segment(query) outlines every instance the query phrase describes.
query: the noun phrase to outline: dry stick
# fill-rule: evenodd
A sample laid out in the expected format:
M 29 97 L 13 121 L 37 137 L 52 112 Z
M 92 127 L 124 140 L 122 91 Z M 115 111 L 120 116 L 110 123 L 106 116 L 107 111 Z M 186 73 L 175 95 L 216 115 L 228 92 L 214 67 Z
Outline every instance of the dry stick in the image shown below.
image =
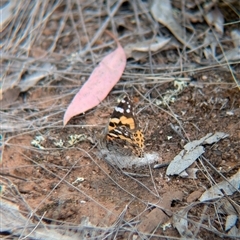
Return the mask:
M 25 239 L 29 236 L 35 231 L 42 221 L 42 220 L 47 212 L 45 211 L 44 213 L 39 220 L 39 221 L 29 234 L 28 233 L 25 237 L 21 238 L 21 236 L 18 238 L 22 240 L 23 239 Z
M 201 225 L 203 225 L 203 222 L 206 215 L 205 214 L 207 210 L 208 206 L 206 205 L 204 205 L 204 207 L 201 213 L 201 217 L 198 225 L 194 227 L 196 227 L 196 228 L 194 232 L 194 238 L 192 239 L 197 239 L 197 234 L 199 233 Z
M 137 177 L 143 178 L 146 177 L 150 177 L 150 175 L 144 174 L 133 173 L 125 171 L 122 172 L 122 173 L 128 176 Z
M 48 52 L 52 52 L 51 53 L 56 49 L 57 43 L 60 38 L 60 35 L 63 31 L 65 27 L 67 19 L 67 16 L 68 8 L 66 8 L 64 14 L 63 13 L 64 17 L 62 19 L 61 17 L 60 23 L 60 27 L 58 27 L 58 29 L 53 40 L 55 40 L 51 43 L 53 44 L 48 48 Z
M 61 0 L 57 2 L 56 2 L 54 6 L 53 4 L 52 10 L 51 8 L 49 12 L 46 12 L 48 13 L 43 12 L 42 17 L 45 16 L 44 18 L 41 18 L 41 22 L 40 20 L 36 25 L 31 31 L 30 34 L 32 31 L 36 31 L 40 26 L 40 25 L 44 27 L 41 28 L 44 28 L 46 26 L 47 22 L 52 14 L 54 13 L 61 4 Z M 45 6 L 44 6 L 46 10 L 47 10 L 49 6 L 48 2 L 47 0 Z M 39 33 L 35 35 L 38 36 L 42 34 L 42 31 L 41 33 L 37 32 Z
M 11 184 L 11 190 L 12 190 L 16 191 L 14 193 L 18 196 L 19 196 L 23 203 L 24 203 L 24 207 L 30 212 L 33 212 L 33 209 L 31 207 L 20 192 L 19 192 L 18 188 L 15 184 Z M 29 218 L 26 223 L 26 225 L 29 221 Z M 36 217 L 39 219 L 39 218 L 37 215 Z M 24 227 L 24 228 L 25 229 L 27 226 Z M 11 201 L 13 200 L 11 199 L 10 199 Z M 19 198 L 18 200 L 20 201 Z
M 45 21 L 43 21 L 44 15 L 46 14 L 46 10 L 49 8 L 46 6 L 50 4 L 46 1 L 45 0 L 42 4 L 42 6 L 36 11 L 33 14 L 34 17 L 40 19 L 38 20 L 40 21 L 36 22 L 36 26 L 31 26 L 33 27 L 31 31 L 30 29 L 31 39 L 31 43 L 29 45 L 29 50 L 31 49 L 33 44 L 37 41 L 38 37 L 43 35 L 43 29 L 47 28 L 46 27 L 47 22 Z M 34 31 L 36 32 L 35 36 L 31 33 Z M 48 54 L 46 53 L 48 52 L 44 53 L 44 57 Z
M 83 29 L 83 31 L 85 35 L 87 43 L 91 42 L 90 41 L 88 34 L 88 33 L 84 20 L 82 8 L 78 1 L 76 1 L 77 8 L 78 10 L 81 23 L 81 25 Z M 95 65 L 95 63 L 94 59 L 95 60 L 92 48 L 90 46 L 90 52 L 92 59 L 92 61 Z M 81 38 L 80 36 L 79 39 L 79 46 L 82 50 L 81 42 L 80 40 Z M 75 23 L 73 24 L 74 26 L 75 28 Z
M 132 5 L 135 19 L 137 28 L 136 31 L 137 33 L 141 33 L 141 23 L 140 23 L 138 15 L 140 11 L 139 10 L 136 5 L 136 2 L 138 1 L 130 1 L 129 3 Z M 149 47 L 150 49 L 150 46 Z
M 117 3 L 113 8 L 110 16 L 107 17 L 103 24 L 95 34 L 95 36 L 93 36 L 91 40 L 87 45 L 83 51 L 78 52 L 79 56 L 82 57 L 91 50 L 91 48 L 93 45 L 99 38 L 103 33 L 111 20 L 111 18 L 115 15 L 119 8 L 122 4 L 122 3 L 126 1 L 127 0 L 121 0 L 117 2 Z
M 213 166 L 209 160 L 202 155 L 202 157 L 205 162 L 206 163 L 217 173 L 226 181 L 227 181 L 229 185 L 231 185 L 232 188 L 236 191 L 240 193 L 239 189 L 238 189 L 231 184 L 231 182 L 229 182 L 229 180 L 219 171 Z M 201 166 L 205 166 L 205 164 L 203 164 L 200 160 L 200 163 L 203 165 Z
M 170 122 L 170 126 L 173 131 L 181 138 L 186 142 L 188 142 L 186 138 L 183 136 L 181 132 L 177 130 L 175 126 L 171 123 Z
M 172 162 L 170 161 L 165 163 L 153 165 L 155 166 L 152 168 L 157 169 L 166 167 Z
M 128 209 L 128 205 L 126 205 L 122 212 L 120 214 L 114 225 L 115 225 L 114 227 L 114 232 L 115 230 L 114 238 L 112 239 L 117 239 L 118 234 L 121 226 L 121 224 L 124 220 L 124 218 Z M 106 236 L 105 239 L 107 239 L 106 237 L 108 236 Z M 111 232 L 110 234 L 112 234 Z
M 19 21 L 19 23 L 21 24 L 17 25 L 17 28 L 14 33 L 19 35 L 19 37 L 15 43 L 15 46 L 17 49 L 20 44 L 21 46 L 21 42 L 25 40 L 29 37 L 31 37 L 32 31 L 30 31 L 32 26 L 33 26 L 34 19 L 32 16 L 33 12 L 40 7 L 39 6 L 38 4 L 34 5 L 33 9 L 31 12 L 27 13 L 24 12 L 27 12 L 29 10 L 29 6 L 27 4 L 29 4 L 28 2 L 26 5 L 26 7 L 19 9 L 18 14 L 14 14 L 18 17 L 21 15 L 22 15 L 22 19 L 20 20 L 23 20 L 24 16 L 25 15 L 23 14 L 28 15 L 32 17 L 28 17 L 28 21 L 24 22 L 24 21 Z M 23 28 L 23 30 L 20 35 L 19 32 L 21 30 L 22 30 Z M 12 39 L 15 40 L 14 36 Z
M 155 183 L 154 178 L 152 172 L 152 167 L 151 169 L 150 164 L 148 164 L 149 171 L 151 176 L 151 180 L 153 184 L 154 188 L 156 192 L 156 196 L 157 195 L 159 199 L 161 198 L 157 189 L 156 182 Z
M 21 28 L 24 29 L 25 32 L 26 28 L 26 27 L 19 24 L 21 22 L 22 18 L 20 15 L 23 11 L 21 8 L 23 8 L 23 4 L 19 2 L 18 6 L 16 7 L 14 15 L 15 15 L 15 18 L 11 20 L 12 28 L 11 30 L 14 29 L 14 32 L 11 32 L 11 36 L 9 36 L 9 40 L 4 46 L 5 50 L 7 50 L 11 49 L 11 51 L 15 51 L 16 45 L 14 42 L 18 39 L 16 35 L 17 35 Z M 18 21 L 20 22 L 17 22 Z
M 107 5 L 106 10 L 107 8 L 107 13 L 110 17 L 111 25 L 111 30 L 113 34 L 113 35 L 117 36 L 117 33 L 116 28 L 117 30 L 115 22 L 113 20 L 113 16 L 112 18 L 111 13 L 110 2 L 113 2 L 111 0 L 107 0 L 107 4 L 105 5 Z
M 71 10 L 70 9 L 69 13 L 73 28 L 77 37 L 78 42 L 80 50 L 82 48 L 81 39 L 81 37 L 77 28 L 76 24 L 74 20 L 73 11 Z M 79 1 L 75 1 L 76 6 L 77 4 L 77 8 L 79 11 L 79 16 L 81 23 L 81 25 L 85 34 L 87 42 L 89 42 L 89 41 L 86 29 L 85 24 L 83 20 L 82 13 L 82 9 L 79 10 L 80 7 L 81 9 L 80 3 Z M 71 9 L 71 7 L 70 3 L 72 3 L 72 1 L 67 1 L 68 8 Z M 73 3 L 74 5 L 74 2 Z
M 24 181 L 28 181 L 27 180 L 20 177 L 16 176 L 6 173 L 0 173 L 1 176 L 6 176 L 10 177 Z
M 21 47 L 21 42 L 25 40 L 23 39 L 27 39 L 26 50 L 25 54 L 28 56 L 29 56 L 29 53 L 32 48 L 32 46 L 34 43 L 34 39 L 35 37 L 36 40 L 36 35 L 38 35 L 38 30 L 37 33 L 34 38 L 34 32 L 33 34 L 32 27 L 33 29 L 34 25 L 35 19 L 37 15 L 38 15 L 41 8 L 41 1 L 38 1 L 36 5 L 34 3 L 34 5 L 33 9 L 29 12 L 29 16 L 32 16 L 28 18 L 28 22 L 27 27 L 29 29 L 23 29 L 24 33 L 21 40 L 20 38 L 19 40 L 19 44 Z

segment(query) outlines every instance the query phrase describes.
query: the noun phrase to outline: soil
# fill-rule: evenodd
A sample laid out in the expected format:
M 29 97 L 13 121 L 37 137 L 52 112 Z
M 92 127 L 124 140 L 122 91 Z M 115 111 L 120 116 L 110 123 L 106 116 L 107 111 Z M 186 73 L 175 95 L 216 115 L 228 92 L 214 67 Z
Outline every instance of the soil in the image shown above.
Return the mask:
M 159 153 L 159 163 L 170 162 L 182 149 L 186 139 L 193 140 L 199 139 L 209 133 L 219 131 L 228 133 L 229 137 L 224 139 L 213 145 L 207 146 L 204 155 L 218 171 L 214 170 L 206 164 L 204 169 L 198 161 L 193 165 L 199 168 L 196 179 L 189 179 L 176 176 L 168 177 L 165 173 L 167 168 L 154 169 L 152 165 L 139 168 L 121 170 L 109 165 L 103 158 L 98 157 L 98 149 L 95 143 L 108 121 L 116 101 L 116 97 L 112 94 L 99 106 L 83 115 L 77 116 L 64 128 L 59 124 L 53 127 L 41 128 L 37 131 L 14 134 L 9 139 L 3 150 L 2 171 L 22 179 L 18 179 L 8 176 L 5 185 L 4 197 L 17 204 L 23 212 L 33 211 L 39 217 L 43 216 L 46 223 L 69 223 L 77 225 L 87 217 L 92 225 L 104 227 L 112 225 L 118 221 L 120 215 L 127 206 L 127 208 L 121 221 L 132 222 L 136 221 L 142 225 L 136 225 L 136 229 L 150 233 L 153 229 L 155 234 L 166 236 L 179 236 L 175 228 L 170 228 L 164 231 L 162 225 L 171 220 L 169 215 L 161 216 L 162 212 L 155 205 L 163 206 L 170 212 L 175 212 L 190 203 L 194 203 L 206 189 L 212 186 L 206 174 L 206 170 L 217 182 L 222 181 L 221 173 L 226 177 L 232 176 L 239 169 L 240 149 L 240 96 L 238 88 L 231 88 L 230 81 L 220 82 L 217 86 L 211 83 L 211 79 L 203 80 L 199 75 L 192 84 L 188 85 L 175 97 L 175 101 L 170 104 L 170 109 L 176 115 L 172 117 L 167 110 L 150 103 L 136 94 L 131 96 L 138 112 L 138 117 L 143 127 L 146 140 L 146 152 L 153 151 Z M 41 107 L 46 110 L 51 108 L 52 102 L 47 100 L 43 106 L 42 99 L 51 99 L 51 94 L 47 88 L 42 87 L 34 90 L 26 98 L 26 102 L 41 102 Z M 70 147 L 58 148 L 53 144 L 61 139 L 67 141 L 70 135 L 76 134 L 87 137 Z M 148 100 L 153 101 L 158 92 L 164 92 L 174 88 L 172 83 L 159 86 L 148 96 Z M 198 205 L 192 209 L 195 217 L 200 219 L 203 206 Z M 41 135 L 44 139 L 39 145 L 42 149 L 31 144 L 36 137 Z M 184 132 L 179 129 L 179 135 L 171 126 L 179 126 L 179 122 Z M 133 176 L 124 174 L 124 171 L 139 174 L 145 176 Z M 60 121 L 63 117 L 63 112 L 54 117 Z M 128 235 L 126 230 L 119 239 L 124 238 Z M 24 100 L 19 96 L 18 103 Z M 217 73 L 210 71 L 209 76 Z M 30 118 L 34 118 L 33 113 Z

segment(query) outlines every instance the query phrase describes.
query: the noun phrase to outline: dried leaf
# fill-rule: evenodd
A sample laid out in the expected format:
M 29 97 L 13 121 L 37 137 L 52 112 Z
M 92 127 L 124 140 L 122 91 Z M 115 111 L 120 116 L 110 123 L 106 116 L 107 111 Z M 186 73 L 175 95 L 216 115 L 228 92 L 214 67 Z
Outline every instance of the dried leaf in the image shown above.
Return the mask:
M 184 150 L 181 151 L 173 160 L 168 166 L 166 174 L 169 175 L 177 175 L 181 173 L 193 163 L 205 150 L 203 146 L 201 145 L 210 144 L 219 141 L 219 140 L 229 136 L 229 135 L 222 132 L 217 132 L 214 134 L 210 133 L 205 136 L 199 140 L 196 140 L 188 143 L 184 146 Z M 183 176 L 186 177 L 186 173 L 183 173 Z
M 116 50 L 105 56 L 95 69 L 93 71 L 91 75 L 87 81 L 82 87 L 76 95 L 68 107 L 65 113 L 63 122 L 65 126 L 72 117 L 85 112 L 90 109 L 98 105 L 104 99 L 119 80 L 123 72 L 126 65 L 126 56 L 124 51 L 120 44 L 117 42 L 118 46 Z
M 184 209 L 177 212 L 177 213 L 173 215 L 173 223 L 174 227 L 178 230 L 179 234 L 185 239 L 193 239 L 193 233 L 190 231 L 188 223 L 188 210 L 186 209 Z
M 197 12 L 186 12 L 185 11 L 184 16 L 192 22 L 194 23 L 201 22 L 202 24 L 203 20 L 203 17 L 201 12 L 199 11 L 195 11 Z
M 183 44 L 191 49 L 195 48 L 189 44 L 188 39 L 189 41 L 190 37 L 186 35 L 186 32 L 182 27 L 175 19 L 172 14 L 173 10 L 171 4 L 169 0 L 153 0 L 153 2 L 151 6 L 151 12 L 155 20 L 159 22 L 168 28 L 177 39 Z
M 220 198 L 224 196 L 221 190 L 225 190 L 224 191 L 227 195 L 231 195 L 235 192 L 239 190 L 240 190 L 240 170 L 239 168 L 238 172 L 229 179 L 226 182 L 225 180 L 213 186 L 209 189 L 205 191 L 202 195 L 199 200 L 202 202 L 215 199 Z
M 177 175 L 184 171 L 187 168 L 203 153 L 205 152 L 204 148 L 201 146 L 197 146 L 196 148 L 189 151 L 183 150 L 178 154 L 168 166 L 166 174 L 169 175 Z
M 202 189 L 198 190 L 197 190 L 189 194 L 187 198 L 187 203 L 191 203 L 196 201 L 202 194 L 203 190 L 202 192 Z
M 211 31 L 210 31 L 205 34 L 204 43 L 203 41 L 204 46 L 205 46 L 207 47 L 204 50 L 204 54 L 207 60 L 208 59 L 214 59 L 216 55 L 216 50 L 217 44 L 215 36 Z M 207 48 L 209 45 L 210 47 L 211 48 Z
M 234 235 L 235 239 L 238 239 L 240 235 L 240 229 L 235 226 L 233 226 L 230 230 L 229 232 L 228 230 L 228 235 L 231 236 L 232 240 L 233 239 L 232 235 L 233 237 Z
M 231 33 L 231 35 L 233 42 L 235 48 L 225 51 L 223 55 L 221 55 L 218 57 L 220 62 L 233 61 L 238 61 L 240 58 L 240 31 L 238 30 L 233 30 Z
M 161 209 L 157 208 L 156 208 L 151 211 L 151 212 L 147 214 L 138 226 L 138 231 L 141 232 L 150 233 L 154 231 L 160 224 L 162 224 L 168 220 L 169 218 Z M 170 207 L 169 208 L 170 210 Z
M 1 89 L 0 92 L 0 105 L 2 108 L 6 107 L 10 105 L 18 98 L 20 91 L 21 90 L 17 87 L 13 87 L 15 88 L 8 89 L 4 92 L 3 93 Z
M 218 57 L 219 61 L 220 62 L 222 63 L 230 61 L 238 61 L 240 58 L 240 47 L 232 49 L 231 49 L 227 51 L 222 55 Z
M 157 37 L 156 38 L 153 42 L 153 40 L 147 40 L 145 41 L 132 44 L 129 44 L 124 48 L 127 58 L 132 57 L 132 52 L 135 51 L 146 52 L 153 51 L 153 52 L 157 51 L 165 46 L 171 39 L 172 38 Z
M 54 68 L 53 65 L 49 64 L 50 63 L 46 63 L 41 66 L 41 70 L 35 72 L 31 74 L 26 75 L 20 82 L 18 86 L 20 88 L 21 92 L 25 92 L 26 91 L 30 88 L 36 85 L 38 81 L 39 81 L 45 77 L 49 75 L 49 73 L 53 71 Z
M 218 142 L 220 140 L 225 138 L 229 136 L 230 135 L 223 132 L 216 132 L 215 134 L 205 139 L 203 143 L 202 143 L 203 145 L 208 144 L 208 145 Z
M 226 220 L 225 227 L 225 231 L 229 231 L 234 225 L 235 227 L 236 222 L 238 218 L 238 216 L 236 215 L 228 215 Z
M 238 216 L 240 216 L 240 207 L 236 202 L 231 199 L 227 197 L 223 197 L 225 198 L 222 198 L 216 202 L 216 207 L 217 213 L 223 215 L 227 215 L 226 221 L 225 224 L 225 231 L 227 231 L 229 235 L 234 236 L 239 236 L 240 230 L 237 225 Z
M 237 29 L 235 29 L 231 31 L 231 36 L 233 43 L 235 47 L 235 48 L 239 48 L 240 46 L 240 31 Z
M 240 217 L 240 205 L 232 199 L 227 197 L 223 197 L 225 198 L 221 198 L 218 202 L 217 200 L 217 212 L 221 214 L 230 215 L 239 215 Z
M 210 26 L 214 26 L 216 30 L 216 31 L 222 35 L 223 33 L 223 29 L 224 19 L 222 14 L 218 8 L 216 6 L 213 10 L 207 13 L 205 18 L 207 22 Z
M 38 239 L 51 240 L 55 239 L 68 240 L 83 239 L 86 235 L 86 229 L 91 229 L 91 236 L 94 236 L 94 231 L 93 226 L 90 222 L 86 220 L 79 225 L 79 229 L 84 229 L 81 231 L 74 233 L 68 230 L 69 225 L 67 226 L 62 225 L 62 229 L 56 226 L 47 227 L 42 221 L 39 225 L 32 222 L 30 218 L 24 217 L 19 210 L 18 206 L 8 201 L 1 199 L 0 210 L 0 219 L 4 219 L 4 221 L 1 221 L 1 233 L 4 232 L 15 236 L 16 239 L 28 239 Z M 28 226 L 25 229 L 24 226 Z
M 154 203 L 153 205 L 155 208 L 148 213 L 137 227 L 138 231 L 141 232 L 150 233 L 152 232 L 161 225 L 169 220 L 169 216 L 165 213 L 167 212 L 167 213 L 171 212 L 171 205 L 174 200 L 177 200 L 182 201 L 184 195 L 183 192 L 179 191 L 170 191 L 165 193 L 161 196 L 161 200 L 155 205 Z
M 23 216 L 21 215 L 19 211 L 19 207 L 17 205 L 13 204 L 12 203 L 5 200 L 1 199 L 0 210 L 0 218 L 3 219 L 4 217 L 4 221 L 1 222 L 1 232 L 6 232 L 13 233 L 14 229 L 18 229 L 20 226 L 24 226 L 24 225 L 27 221 L 27 219 Z
M 198 169 L 196 168 L 189 168 L 179 174 L 179 176 L 183 177 L 181 178 L 197 179 L 196 172 L 197 174 Z

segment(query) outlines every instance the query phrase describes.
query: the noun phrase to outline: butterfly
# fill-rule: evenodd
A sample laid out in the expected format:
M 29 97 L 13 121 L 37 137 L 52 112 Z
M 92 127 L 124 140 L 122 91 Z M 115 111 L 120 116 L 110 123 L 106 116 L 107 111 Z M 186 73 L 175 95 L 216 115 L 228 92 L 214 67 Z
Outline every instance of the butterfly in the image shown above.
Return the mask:
M 106 137 L 107 147 L 110 151 L 114 150 L 123 155 L 135 155 L 141 158 L 144 156 L 144 136 L 141 128 L 138 126 L 133 109 L 133 105 L 128 96 L 125 96 L 120 102 L 118 106 L 116 106 L 110 118 L 108 126 L 108 131 Z

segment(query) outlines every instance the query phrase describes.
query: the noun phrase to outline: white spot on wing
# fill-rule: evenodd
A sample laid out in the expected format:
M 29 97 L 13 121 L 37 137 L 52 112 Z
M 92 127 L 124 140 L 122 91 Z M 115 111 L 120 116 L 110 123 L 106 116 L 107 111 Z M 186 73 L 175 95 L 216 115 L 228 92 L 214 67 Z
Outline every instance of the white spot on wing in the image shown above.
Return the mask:
M 120 107 L 115 107 L 115 111 L 118 112 L 123 113 L 124 111 L 124 109 Z
M 119 129 L 114 129 L 114 132 L 120 134 L 122 134 L 122 131 L 118 130 Z
M 126 112 L 129 113 L 131 112 L 130 109 L 127 109 Z

